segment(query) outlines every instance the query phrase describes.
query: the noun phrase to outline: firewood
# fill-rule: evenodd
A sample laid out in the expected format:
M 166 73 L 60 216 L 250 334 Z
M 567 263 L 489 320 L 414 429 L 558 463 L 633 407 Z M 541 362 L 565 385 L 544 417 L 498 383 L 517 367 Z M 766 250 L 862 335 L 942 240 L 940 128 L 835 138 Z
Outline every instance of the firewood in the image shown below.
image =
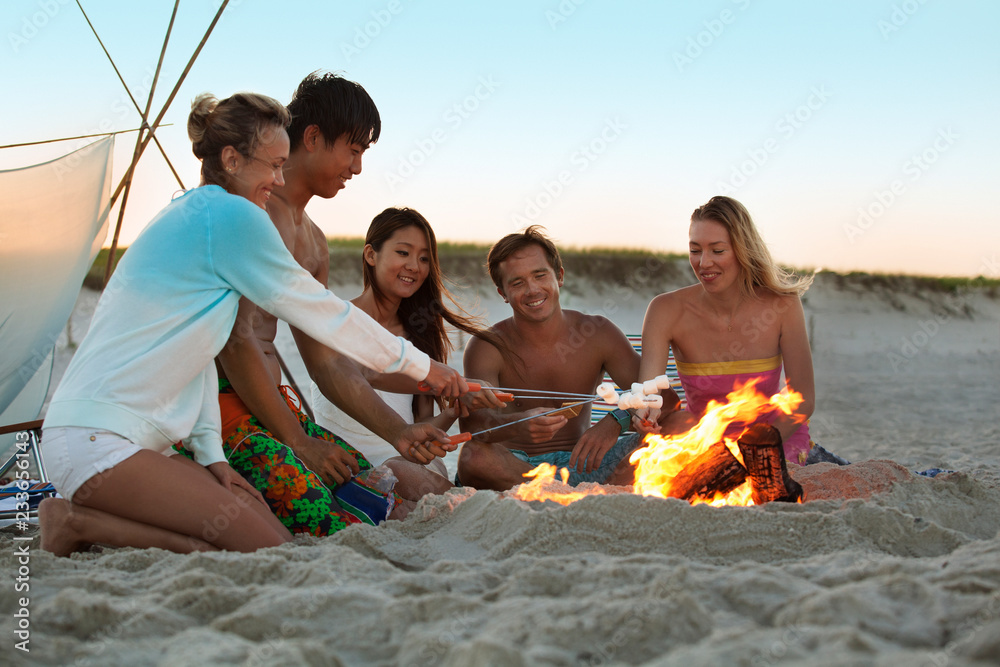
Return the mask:
M 737 442 L 752 486 L 752 498 L 756 506 L 773 501 L 790 502 L 798 502 L 802 496 L 802 487 L 789 476 L 785 459 L 780 433 L 773 426 L 763 423 L 755 423 L 746 429 Z
M 717 493 L 726 494 L 745 482 L 747 472 L 725 444 L 720 442 L 710 448 L 687 464 L 684 468 L 672 481 L 669 496 L 690 500 L 696 496 L 709 500 Z

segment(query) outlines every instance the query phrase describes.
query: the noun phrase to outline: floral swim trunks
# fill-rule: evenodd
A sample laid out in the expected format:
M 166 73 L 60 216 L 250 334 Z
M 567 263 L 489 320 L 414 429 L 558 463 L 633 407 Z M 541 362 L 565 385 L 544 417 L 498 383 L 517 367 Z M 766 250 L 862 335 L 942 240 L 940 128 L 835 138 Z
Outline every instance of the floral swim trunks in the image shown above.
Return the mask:
M 222 415 L 223 450 L 230 465 L 260 493 L 276 516 L 290 532 L 326 536 L 354 524 L 363 523 L 374 525 L 383 522 L 395 506 L 399 498 L 393 493 L 386 494 L 361 480 L 374 468 L 360 453 L 337 436 L 311 421 L 291 397 L 298 397 L 290 387 L 279 387 L 289 407 L 309 437 L 325 440 L 349 453 L 358 463 L 361 472 L 355 478 L 331 489 L 294 454 L 293 450 L 274 437 L 249 411 L 226 380 L 220 379 L 220 404 Z M 176 450 L 190 457 L 187 451 L 175 445 Z

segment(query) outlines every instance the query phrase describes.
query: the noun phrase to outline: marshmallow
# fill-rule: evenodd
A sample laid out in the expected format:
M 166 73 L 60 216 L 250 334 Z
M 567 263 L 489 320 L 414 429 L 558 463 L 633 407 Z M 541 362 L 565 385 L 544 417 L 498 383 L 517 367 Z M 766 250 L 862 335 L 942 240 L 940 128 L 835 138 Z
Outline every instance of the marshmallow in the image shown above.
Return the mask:
M 596 394 L 601 397 L 604 402 L 609 403 L 618 403 L 618 395 L 613 384 L 611 383 L 601 383 L 596 390 Z
M 631 393 L 635 395 L 643 395 L 643 385 L 640 383 L 633 383 L 631 386 Z
M 618 402 L 618 408 L 623 410 L 627 410 L 630 406 L 631 400 L 631 393 L 625 392 L 620 395 Z
M 639 394 L 630 394 L 629 405 L 627 407 L 637 409 L 644 407 L 645 403 L 643 395 Z
M 671 387 L 671 382 L 669 376 L 665 375 L 659 375 L 654 380 L 656 384 L 659 389 L 667 389 Z
M 662 408 L 663 402 L 663 398 L 659 395 L 653 395 L 644 397 L 644 407 L 653 408 L 658 410 Z
M 647 395 L 658 394 L 661 388 L 658 384 L 656 380 L 650 380 L 643 383 L 643 394 Z

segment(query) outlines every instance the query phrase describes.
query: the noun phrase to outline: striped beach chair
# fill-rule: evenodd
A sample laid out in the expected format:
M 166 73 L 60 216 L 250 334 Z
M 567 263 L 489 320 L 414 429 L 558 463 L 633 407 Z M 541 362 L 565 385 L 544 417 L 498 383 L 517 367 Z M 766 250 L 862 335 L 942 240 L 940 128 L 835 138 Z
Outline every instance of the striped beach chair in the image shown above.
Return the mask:
M 675 360 L 671 351 L 668 357 L 668 363 L 665 372 L 670 379 L 672 389 L 677 393 L 681 400 L 681 408 L 686 407 L 685 394 L 683 387 L 678 377 Z M 595 424 L 599 421 L 609 412 L 618 406 L 609 404 L 602 401 L 595 401 L 592 405 L 591 423 Z M 627 336 L 630 343 L 635 350 L 641 354 L 642 350 L 642 342 L 640 334 L 633 334 Z M 614 382 L 609 376 L 605 375 L 604 382 Z M 624 389 L 615 385 L 617 391 L 621 391 Z
M 0 464 L 0 478 L 8 478 L 12 482 L 0 488 L 0 527 L 23 521 L 37 523 L 37 506 L 45 498 L 57 495 L 54 487 L 48 480 L 39 450 L 42 421 L 38 420 L 0 427 L 0 434 L 25 433 L 28 437 L 23 440 L 19 438 L 13 452 L 6 461 Z M 22 473 L 30 469 L 38 477 L 34 479 L 24 479 Z

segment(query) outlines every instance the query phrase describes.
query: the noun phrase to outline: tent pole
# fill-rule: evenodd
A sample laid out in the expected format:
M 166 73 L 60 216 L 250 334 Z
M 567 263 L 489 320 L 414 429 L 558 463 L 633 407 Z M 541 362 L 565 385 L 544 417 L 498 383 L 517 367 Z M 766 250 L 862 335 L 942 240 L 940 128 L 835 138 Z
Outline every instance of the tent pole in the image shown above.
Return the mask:
M 132 159 L 126 175 L 127 181 L 123 195 L 111 247 L 108 257 L 103 283 L 106 287 L 114 268 L 119 234 L 122 224 L 132 180 L 137 163 L 141 155 L 140 147 L 143 139 L 143 132 L 145 128 L 160 73 L 179 5 L 179 0 L 175 0 L 173 11 L 168 26 L 147 100 L 145 110 L 141 112 L 144 125 L 138 133 Z M 185 187 L 168 159 L 167 161 L 182 189 Z
M 213 30 L 229 1 L 224 0 L 202 39 L 179 78 L 164 105 L 150 128 L 150 134 L 143 139 L 139 149 L 139 155 L 143 153 L 154 131 L 159 125 L 182 84 Z M 127 173 L 125 178 L 120 182 L 110 200 L 112 206 L 126 185 L 126 181 L 129 177 Z M 117 247 L 117 240 L 120 234 L 121 220 L 119 220 L 114 233 L 113 246 Z
M 84 135 L 54 139 L 6 145 L 0 146 L 0 150 L 5 149 L 48 144 L 52 143 L 98 137 L 104 137 L 112 135 L 141 131 L 144 127 L 130 129 Z M 164 124 L 160 127 L 172 126 L 172 124 Z
M 141 115 L 144 127 L 148 126 L 148 117 L 140 109 L 138 104 L 100 37 L 82 6 L 79 0 L 75 0 L 80 10 L 113 68 L 120 81 L 125 89 L 137 112 Z M 165 152 L 165 150 L 159 142 L 157 138 L 153 135 L 153 139 L 156 143 L 160 151 L 181 188 L 185 188 L 180 178 Z M 174 13 L 171 18 L 170 24 L 172 27 L 177 8 L 175 3 Z

